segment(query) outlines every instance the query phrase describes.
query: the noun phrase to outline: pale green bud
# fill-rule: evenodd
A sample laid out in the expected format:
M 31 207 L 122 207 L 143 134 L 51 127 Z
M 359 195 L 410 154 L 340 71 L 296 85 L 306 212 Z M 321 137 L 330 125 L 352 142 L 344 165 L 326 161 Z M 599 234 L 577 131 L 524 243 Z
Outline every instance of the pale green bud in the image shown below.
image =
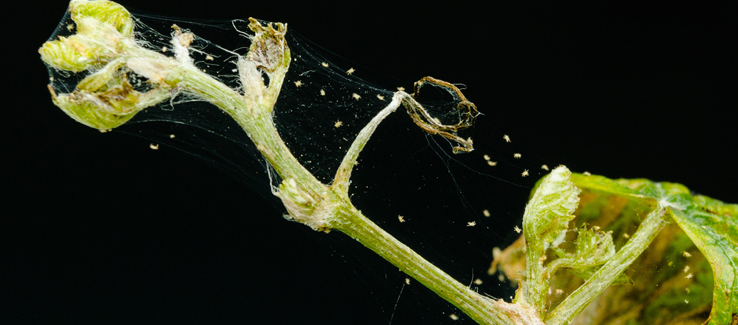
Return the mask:
M 77 91 L 70 94 L 63 94 L 57 95 L 51 87 L 49 86 L 53 102 L 69 116 L 78 122 L 93 128 L 98 129 L 103 131 L 112 129 L 123 124 L 132 118 L 135 114 L 117 114 L 112 112 L 115 108 L 96 97 L 81 91 Z M 109 109 L 100 109 L 103 106 Z
M 60 37 L 55 41 L 45 42 L 39 50 L 42 60 L 47 64 L 57 69 L 78 72 L 86 70 L 92 66 L 95 62 L 99 52 L 99 48 L 94 46 L 90 47 L 88 42 L 81 40 L 78 35 L 73 35 L 69 37 Z
M 45 43 L 39 50 L 43 61 L 53 68 L 76 72 L 89 72 L 87 76 L 79 82 L 73 92 L 66 94 L 57 94 L 53 87 L 49 86 L 54 103 L 68 115 L 80 123 L 101 130 L 108 130 L 122 125 L 143 109 L 161 103 L 171 97 L 169 85 L 163 83 L 167 70 L 173 67 L 168 58 L 159 54 L 150 54 L 138 46 L 133 37 L 134 24 L 130 13 L 117 3 L 110 1 L 95 1 L 71 0 L 69 7 L 71 18 L 77 26 L 76 34 Z M 146 92 L 135 90 L 127 78 L 131 71 L 147 78 L 152 87 Z M 148 54 L 147 58 L 137 58 L 136 55 Z
M 124 37 L 128 37 L 132 36 L 134 26 L 132 18 L 130 14 L 123 6 L 111 1 L 98 1 L 72 0 L 69 8 L 72 19 L 77 25 L 78 34 L 90 34 L 95 33 L 98 26 L 94 24 L 89 24 L 90 20 L 86 20 L 83 18 L 91 18 L 95 21 L 111 26 Z
M 57 69 L 79 72 L 92 68 L 105 63 L 128 44 L 133 44 L 133 21 L 130 13 L 117 3 L 109 1 L 90 1 L 72 0 L 69 7 L 72 20 L 77 24 L 77 33 L 69 37 L 61 37 L 57 40 L 47 42 L 39 49 L 43 62 Z
M 109 130 L 124 124 L 137 113 L 146 108 L 160 103 L 170 98 L 168 89 L 159 87 L 143 92 L 136 91 L 124 75 L 115 75 L 121 73 L 115 70 L 116 64 L 111 64 L 104 69 L 83 79 L 75 91 L 68 94 L 57 94 L 50 85 L 49 88 L 54 104 L 61 108 L 66 114 L 82 124 L 101 130 Z

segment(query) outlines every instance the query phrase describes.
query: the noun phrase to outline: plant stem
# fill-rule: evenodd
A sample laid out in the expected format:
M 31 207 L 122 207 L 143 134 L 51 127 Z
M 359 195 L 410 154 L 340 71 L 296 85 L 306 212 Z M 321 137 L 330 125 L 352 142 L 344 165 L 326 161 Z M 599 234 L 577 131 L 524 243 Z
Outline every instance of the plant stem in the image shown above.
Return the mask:
M 605 264 L 583 284 L 571 294 L 552 312 L 548 316 L 546 320 L 546 325 L 553 325 L 568 324 L 578 315 L 600 294 L 611 285 L 615 278 L 621 274 L 649 245 L 660 231 L 667 224 L 666 213 L 666 208 L 658 204 L 655 209 L 649 213 L 630 240 L 626 243 L 610 261 Z
M 250 107 L 237 92 L 194 66 L 182 64 L 168 73 L 167 81 L 194 93 L 215 105 L 228 114 L 240 125 L 268 162 L 283 179 L 293 178 L 299 184 L 313 194 L 320 196 L 325 195 L 326 187 L 298 162 L 279 135 L 273 122 L 271 107 Z
M 483 296 L 457 281 L 407 246 L 399 241 L 367 218 L 346 199 L 334 210 L 334 214 L 329 219 L 331 228 L 338 230 L 357 240 L 363 245 L 388 261 L 447 301 L 451 303 L 480 324 L 512 324 L 511 318 L 494 304 L 494 300 Z
M 312 218 L 325 220 L 327 229 L 335 229 L 355 239 L 446 300 L 453 304 L 480 324 L 507 324 L 512 322 L 508 315 L 495 305 L 494 301 L 475 292 L 454 279 L 382 229 L 362 214 L 351 203 L 344 188 L 330 188 L 320 182 L 295 159 L 280 137 L 271 120 L 271 111 L 254 107 L 246 107 L 239 94 L 193 66 L 182 65 L 168 73 L 167 81 L 195 93 L 219 107 L 234 118 L 243 128 L 278 174 L 284 179 L 293 178 L 305 193 L 318 200 Z M 389 114 L 397 106 L 392 104 L 394 108 L 383 111 L 383 115 Z M 358 156 L 359 147 L 354 154 Z M 373 131 L 374 125 L 367 133 Z M 346 173 L 351 173 L 349 167 Z
M 409 95 L 399 90 L 394 96 L 391 103 L 382 110 L 361 130 L 345 155 L 339 167 L 333 182 L 332 188 L 343 194 L 348 194 L 348 187 L 352 170 L 356 163 L 359 155 L 380 123 L 390 114 L 394 112 L 400 105 L 404 97 Z

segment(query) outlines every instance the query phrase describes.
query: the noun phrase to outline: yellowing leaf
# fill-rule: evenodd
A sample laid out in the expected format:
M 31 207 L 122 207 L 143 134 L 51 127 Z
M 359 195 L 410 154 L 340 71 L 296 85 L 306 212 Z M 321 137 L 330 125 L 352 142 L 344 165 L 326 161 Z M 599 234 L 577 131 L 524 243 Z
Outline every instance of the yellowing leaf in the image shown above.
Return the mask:
M 587 176 L 575 174 L 571 177 L 577 185 L 583 189 L 622 196 L 641 202 L 657 202 L 661 205 L 668 207 L 667 212 L 709 262 L 714 280 L 712 305 L 708 324 L 735 324 L 738 320 L 738 205 L 725 203 L 704 196 L 694 195 L 683 185 L 674 183 L 658 183 L 643 179 L 622 180 L 611 180 L 598 176 Z M 683 268 L 684 272 L 678 276 L 688 279 L 703 277 L 708 275 L 691 273 L 688 268 Z M 682 258 L 673 258 L 669 262 L 674 263 Z M 683 254 L 685 250 L 677 251 L 676 254 Z M 676 294 L 685 294 L 683 291 Z M 697 272 L 696 266 L 693 270 Z

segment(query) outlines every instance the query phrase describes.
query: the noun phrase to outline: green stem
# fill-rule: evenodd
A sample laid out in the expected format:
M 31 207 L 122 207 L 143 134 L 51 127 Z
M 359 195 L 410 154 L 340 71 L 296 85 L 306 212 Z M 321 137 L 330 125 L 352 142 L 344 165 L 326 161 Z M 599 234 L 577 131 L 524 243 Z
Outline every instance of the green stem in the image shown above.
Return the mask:
M 451 303 L 480 324 L 511 324 L 512 320 L 508 315 L 495 305 L 495 301 L 483 296 L 457 281 L 433 264 L 396 239 L 363 215 L 347 200 L 342 200 L 342 204 L 336 207 L 329 219 L 329 226 L 350 236 L 431 290 L 445 300 Z
M 255 107 L 246 107 L 238 93 L 193 66 L 181 65 L 168 73 L 167 81 L 195 93 L 219 107 L 234 118 L 243 128 L 278 174 L 284 179 L 294 179 L 305 192 L 320 202 L 315 208 L 314 217 L 324 219 L 328 229 L 335 229 L 355 239 L 446 300 L 453 304 L 480 324 L 504 324 L 511 323 L 510 318 L 488 298 L 481 295 L 462 284 L 422 257 L 375 224 L 356 209 L 347 198 L 347 193 L 340 189 L 327 187 L 319 181 L 297 161 L 281 139 L 271 119 L 271 110 Z M 358 143 L 351 158 L 355 160 L 363 145 Z M 376 125 L 367 130 L 367 140 Z M 392 109 L 385 109 L 384 115 L 391 113 Z M 343 173 L 350 174 L 350 168 Z
M 313 195 L 322 196 L 326 191 L 326 186 L 314 177 L 291 153 L 280 136 L 273 122 L 271 107 L 250 107 L 240 94 L 192 65 L 182 64 L 168 73 L 167 82 L 174 84 L 179 87 L 192 92 L 215 105 L 228 114 L 240 125 L 268 162 L 283 179 L 293 179 L 304 188 Z
M 646 249 L 667 222 L 665 207 L 658 205 L 653 211 L 649 213 L 636 232 L 626 244 L 618 252 L 610 261 L 605 264 L 582 285 L 565 299 L 554 311 L 549 314 L 546 320 L 546 325 L 553 325 L 568 324 L 578 315 L 599 295 L 610 286 L 613 281 Z
M 348 194 L 348 187 L 352 170 L 356 163 L 359 155 L 380 123 L 390 114 L 396 111 L 403 99 L 409 95 L 399 90 L 394 96 L 391 103 L 382 110 L 361 130 L 345 155 L 336 173 L 332 187 L 339 193 L 344 194 Z

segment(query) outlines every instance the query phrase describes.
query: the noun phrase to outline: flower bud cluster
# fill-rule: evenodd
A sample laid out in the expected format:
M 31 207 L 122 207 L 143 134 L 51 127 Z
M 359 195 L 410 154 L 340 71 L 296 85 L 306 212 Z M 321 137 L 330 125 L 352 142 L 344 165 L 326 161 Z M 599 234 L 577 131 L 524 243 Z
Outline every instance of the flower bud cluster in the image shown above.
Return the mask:
M 138 45 L 134 38 L 134 21 L 129 12 L 122 6 L 112 1 L 97 1 L 71 0 L 69 7 L 70 16 L 76 27 L 76 34 L 45 42 L 39 50 L 42 60 L 50 67 L 56 70 L 87 74 L 76 86 L 73 92 L 58 94 L 50 84 L 49 88 L 53 102 L 72 118 L 85 125 L 102 130 L 112 129 L 130 120 L 135 114 L 149 106 L 155 105 L 170 98 L 169 87 L 162 82 L 164 77 L 151 79 L 159 75 L 157 71 L 163 71 L 170 59 L 160 54 L 153 55 Z M 132 72 L 146 78 L 152 84 L 146 92 L 137 91 L 129 79 Z

